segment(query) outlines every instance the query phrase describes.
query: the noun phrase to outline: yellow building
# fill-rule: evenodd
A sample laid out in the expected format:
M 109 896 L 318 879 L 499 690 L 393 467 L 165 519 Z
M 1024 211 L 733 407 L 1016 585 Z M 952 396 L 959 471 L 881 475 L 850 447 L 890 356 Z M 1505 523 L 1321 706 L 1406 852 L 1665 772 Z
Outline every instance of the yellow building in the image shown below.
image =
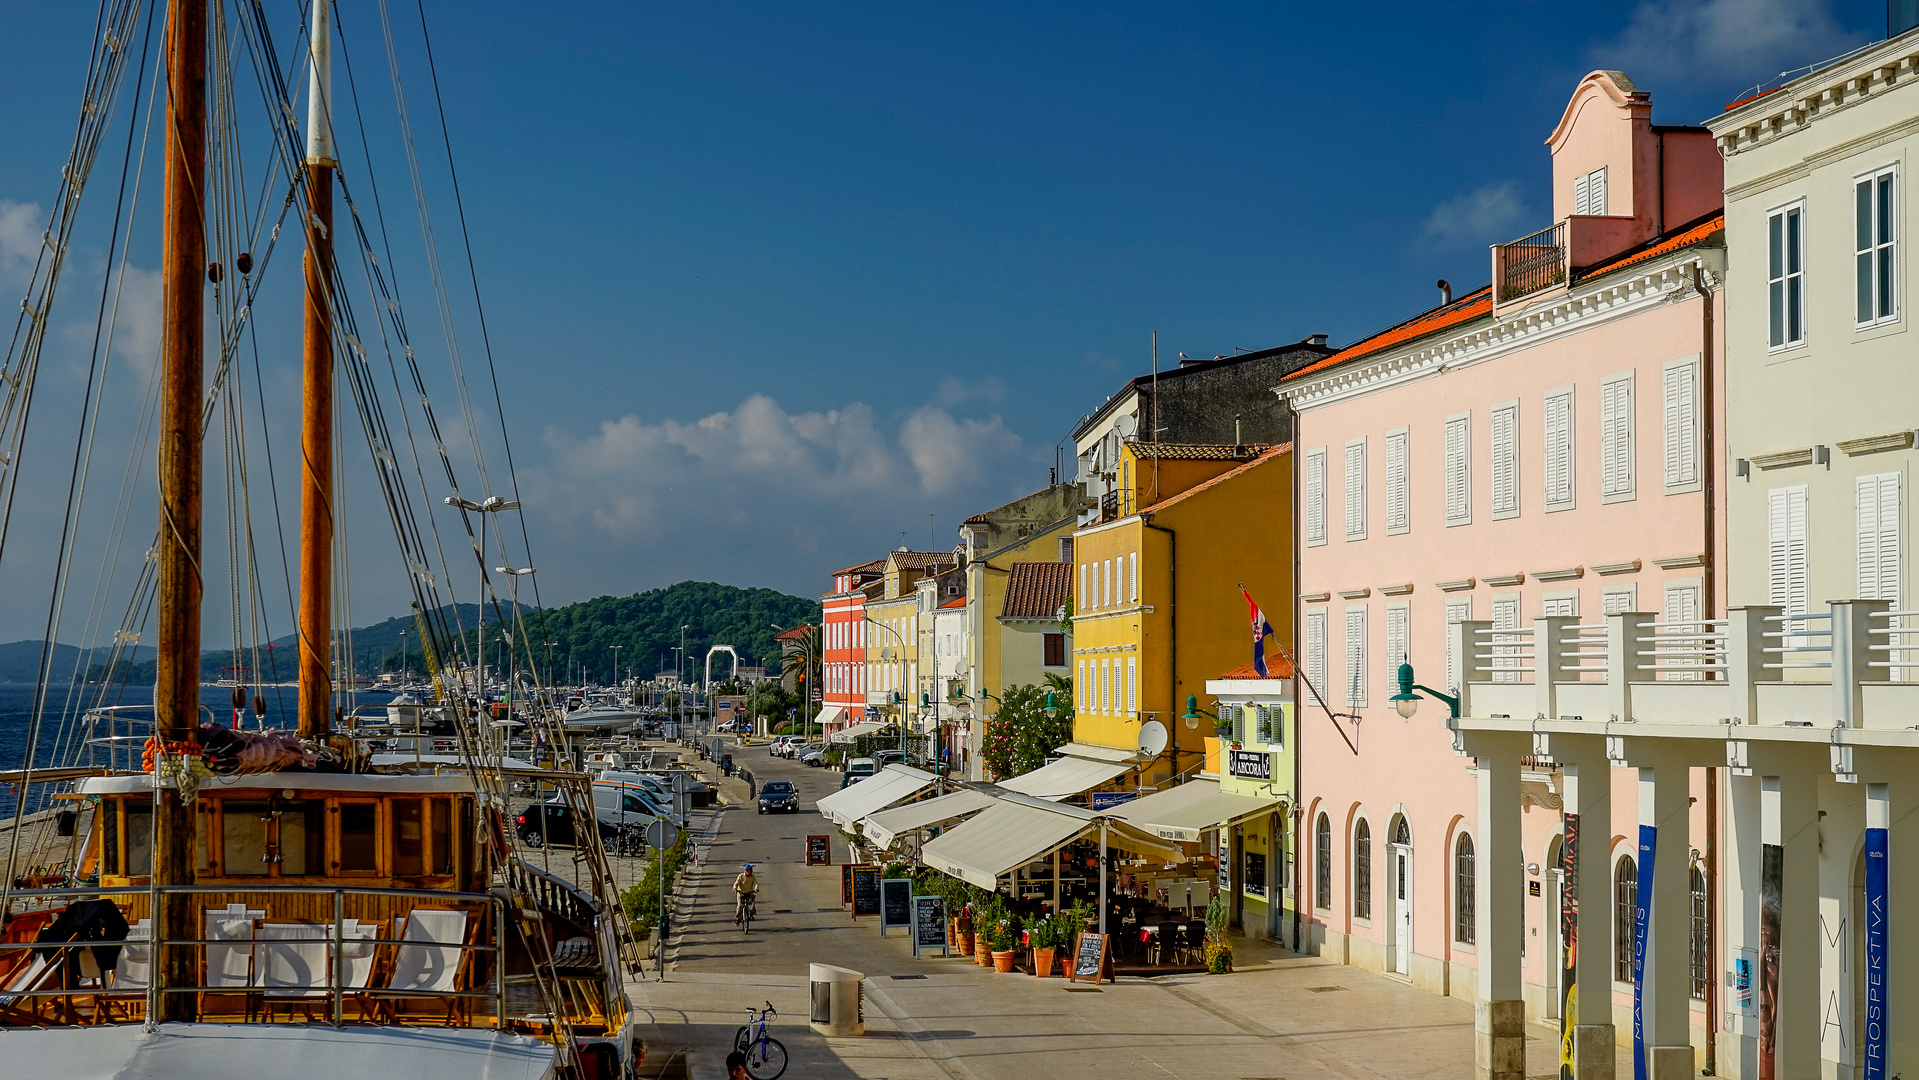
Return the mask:
M 1191 777 L 1204 768 L 1204 738 L 1213 734 L 1208 724 L 1183 722 L 1186 696 L 1203 694 L 1206 681 L 1251 659 L 1251 636 L 1241 584 L 1263 605 L 1278 642 L 1291 647 L 1293 588 L 1291 447 L 1131 443 L 1124 443 L 1117 470 L 1118 491 L 1102 507 L 1101 520 L 1076 530 L 1072 664 L 1076 699 L 1075 743 L 1135 752 L 1143 723 L 1159 721 L 1169 736 L 1166 750 L 1141 768 L 1140 784 L 1162 787 L 1177 773 Z
M 920 622 L 916 587 L 920 578 L 953 569 L 958 562 L 951 552 L 917 552 L 901 549 L 889 553 L 876 596 L 869 597 L 864 603 L 863 639 L 866 651 L 866 717 L 898 725 L 919 711 L 918 691 Z

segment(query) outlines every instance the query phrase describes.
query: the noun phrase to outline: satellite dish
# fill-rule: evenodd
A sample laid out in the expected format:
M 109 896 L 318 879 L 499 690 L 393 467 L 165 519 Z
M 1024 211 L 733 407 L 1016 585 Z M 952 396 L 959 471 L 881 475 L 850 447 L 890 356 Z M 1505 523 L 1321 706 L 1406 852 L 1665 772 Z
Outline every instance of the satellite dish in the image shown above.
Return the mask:
M 1138 747 L 1141 754 L 1155 758 L 1164 751 L 1168 744 L 1168 732 L 1164 725 L 1157 721 L 1147 721 L 1142 726 L 1138 735 Z

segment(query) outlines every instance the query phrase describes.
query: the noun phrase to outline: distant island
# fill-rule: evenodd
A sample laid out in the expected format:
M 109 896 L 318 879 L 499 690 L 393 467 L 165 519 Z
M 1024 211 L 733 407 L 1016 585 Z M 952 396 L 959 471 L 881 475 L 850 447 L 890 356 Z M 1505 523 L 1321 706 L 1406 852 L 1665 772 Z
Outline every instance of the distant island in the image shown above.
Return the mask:
M 819 620 L 819 601 L 763 588 L 742 588 L 710 582 L 687 581 L 623 597 L 605 596 L 543 610 L 522 606 L 521 618 L 545 680 L 609 682 L 613 677 L 616 652 L 621 678 L 636 672 L 642 679 L 672 668 L 683 625 L 690 672 L 697 678 L 709 645 L 732 644 L 747 664 L 778 664 L 773 624 L 789 627 Z M 409 614 L 347 631 L 354 675 L 369 679 L 387 671 L 426 677 L 415 619 Z M 241 676 L 255 684 L 293 681 L 296 637 L 287 633 L 261 648 L 258 676 Z M 22 641 L 0 645 L 0 681 L 35 681 L 42 643 Z M 251 665 L 251 650 L 203 652 L 202 680 L 210 682 L 244 673 Z M 135 657 L 111 674 L 116 681 L 150 682 L 154 676 L 153 648 L 142 645 Z M 479 605 L 463 604 L 445 609 L 447 623 L 461 628 L 470 655 L 479 615 Z M 52 675 L 59 682 L 71 677 L 81 652 L 75 646 L 57 645 Z M 501 631 L 492 607 L 488 607 L 488 664 L 502 660 Z M 107 677 L 105 664 L 94 664 L 87 673 L 91 682 Z M 517 649 L 518 667 L 526 667 L 525 649 Z M 449 643 L 435 643 L 443 653 Z

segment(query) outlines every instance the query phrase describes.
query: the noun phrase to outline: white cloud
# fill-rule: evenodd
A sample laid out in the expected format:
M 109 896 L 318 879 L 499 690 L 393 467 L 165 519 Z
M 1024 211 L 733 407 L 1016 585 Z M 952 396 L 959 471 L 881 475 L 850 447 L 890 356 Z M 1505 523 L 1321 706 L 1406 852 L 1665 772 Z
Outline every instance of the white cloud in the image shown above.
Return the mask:
M 1492 243 L 1513 238 L 1524 228 L 1528 212 L 1519 195 L 1516 182 L 1509 180 L 1485 185 L 1442 202 L 1428 215 L 1423 234 L 1430 240 L 1446 246 Z
M 0 199 L 0 280 L 10 285 L 25 283 L 38 255 L 44 230 L 44 217 L 38 205 Z
M 551 458 L 532 476 L 530 505 L 550 515 L 560 563 L 542 578 L 567 595 L 590 595 L 594 589 L 630 589 L 696 576 L 808 590 L 819 584 L 822 561 L 857 562 L 900 544 L 902 530 L 913 547 L 952 545 L 959 520 L 1043 485 L 1044 472 L 1035 452 L 998 417 L 966 418 L 929 404 L 888 420 L 858 401 L 827 411 L 788 413 L 772 397 L 755 393 L 734 408 L 695 420 L 646 421 L 633 414 L 602 422 L 594 433 L 581 436 L 549 427 L 544 438 Z
M 1833 15 L 1829 0 L 1640 0 L 1621 35 L 1593 50 L 1598 66 L 1623 70 L 1642 87 L 1657 92 L 1660 83 L 1693 83 L 1707 79 L 1727 97 L 1784 71 L 1823 61 L 1864 43 L 1865 38 L 1842 27 Z

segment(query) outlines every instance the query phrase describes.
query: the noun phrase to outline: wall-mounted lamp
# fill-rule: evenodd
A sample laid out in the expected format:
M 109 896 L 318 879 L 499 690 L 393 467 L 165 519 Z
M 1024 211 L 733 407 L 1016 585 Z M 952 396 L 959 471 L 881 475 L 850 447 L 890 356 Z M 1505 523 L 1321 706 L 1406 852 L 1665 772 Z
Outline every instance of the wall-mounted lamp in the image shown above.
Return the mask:
M 1402 663 L 1398 670 L 1399 692 L 1390 699 L 1399 715 L 1404 718 L 1411 718 L 1415 713 L 1422 698 L 1412 691 L 1416 689 L 1426 692 L 1449 706 L 1451 718 L 1460 718 L 1460 701 L 1457 696 L 1447 695 L 1426 686 L 1415 684 L 1413 667 L 1408 663 Z

